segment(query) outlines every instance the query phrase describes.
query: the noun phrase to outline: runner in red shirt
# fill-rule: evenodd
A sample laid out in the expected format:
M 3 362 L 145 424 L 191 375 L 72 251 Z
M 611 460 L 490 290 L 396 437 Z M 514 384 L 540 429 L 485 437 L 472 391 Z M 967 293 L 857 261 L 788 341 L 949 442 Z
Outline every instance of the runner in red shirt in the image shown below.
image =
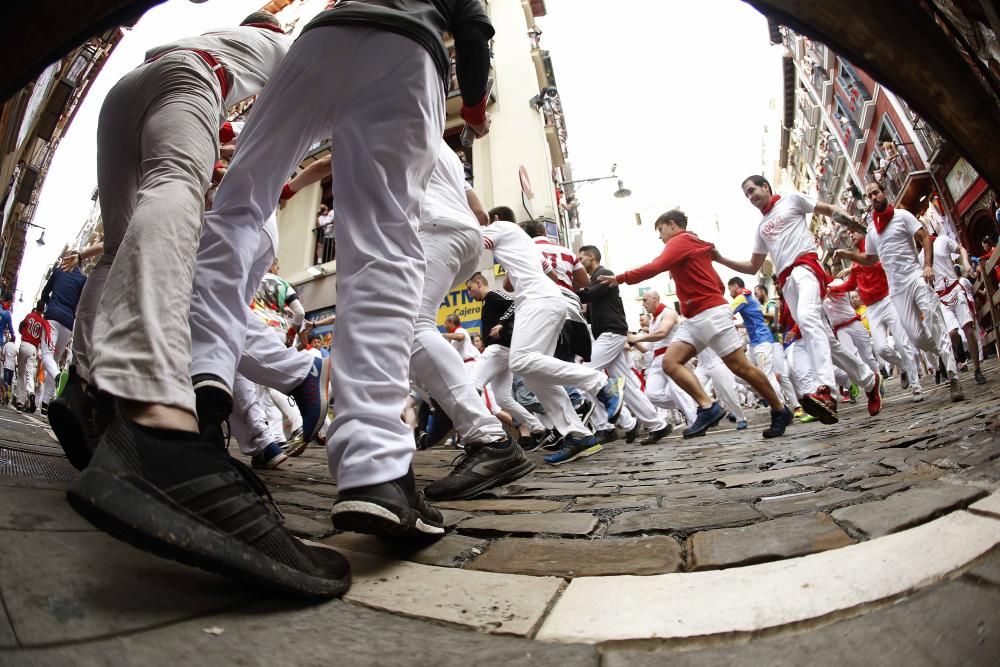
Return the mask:
M 695 375 L 685 364 L 706 347 L 714 350 L 732 372 L 746 381 L 771 407 L 771 426 L 762 433 L 766 439 L 782 435 L 794 415 L 775 392 L 767 378 L 745 355 L 742 341 L 735 327 L 724 292 L 723 284 L 712 265 L 714 245 L 703 241 L 687 229 L 687 217 L 682 211 L 675 209 L 662 214 L 655 223 L 655 228 L 665 246 L 659 257 L 649 264 L 615 276 L 599 276 L 598 281 L 612 285 L 639 283 L 665 271 L 672 272 L 680 303 L 681 314 L 685 317 L 663 357 L 663 370 L 699 404 L 696 422 L 683 432 L 685 438 L 703 435 L 723 418 L 725 411 L 709 397 Z

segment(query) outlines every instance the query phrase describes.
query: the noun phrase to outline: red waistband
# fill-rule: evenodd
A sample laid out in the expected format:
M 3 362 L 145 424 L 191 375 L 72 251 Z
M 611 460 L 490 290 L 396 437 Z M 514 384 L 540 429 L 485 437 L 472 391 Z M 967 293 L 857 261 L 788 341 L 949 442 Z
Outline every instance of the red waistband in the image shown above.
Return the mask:
M 462 360 L 464 361 L 462 362 L 466 363 L 472 362 L 476 361 L 476 358 L 466 358 Z
M 944 296 L 953 291 L 956 287 L 960 285 L 960 281 L 955 281 L 946 288 L 942 290 L 937 290 L 936 293 L 940 296 Z
M 854 318 L 848 320 L 840 323 L 833 326 L 833 331 L 835 335 L 840 329 L 841 329 L 853 323 L 862 321 L 860 315 L 855 315 Z
M 814 252 L 809 252 L 798 257 L 792 264 L 787 267 L 778 275 L 777 280 L 779 287 L 783 288 L 786 280 L 794 269 L 799 266 L 804 266 L 812 271 L 816 277 L 819 284 L 820 297 L 825 299 L 827 286 L 831 279 L 819 261 L 818 255 Z
M 228 91 L 228 82 L 225 71 L 221 63 L 211 54 L 205 50 L 190 48 L 178 48 L 158 55 L 146 60 L 144 64 L 153 62 L 167 55 L 181 51 L 189 51 L 197 55 L 210 67 L 220 83 L 221 92 L 221 96 L 224 101 Z
M 669 346 L 665 347 L 664 347 L 654 350 L 653 356 L 656 357 L 662 356 L 667 350 Z

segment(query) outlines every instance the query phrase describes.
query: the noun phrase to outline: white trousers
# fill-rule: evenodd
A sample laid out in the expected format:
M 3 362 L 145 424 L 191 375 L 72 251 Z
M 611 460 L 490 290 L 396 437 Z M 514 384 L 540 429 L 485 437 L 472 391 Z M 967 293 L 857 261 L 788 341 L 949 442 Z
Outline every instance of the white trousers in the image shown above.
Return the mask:
M 427 261 L 418 315 L 415 322 L 409 372 L 412 381 L 418 384 L 435 399 L 450 418 L 464 443 L 486 442 L 507 438 L 502 424 L 487 408 L 483 398 L 477 393 L 470 375 L 470 364 L 466 364 L 454 346 L 444 339 L 436 325 L 438 309 L 457 279 L 463 281 L 476 272 L 483 246 L 482 233 L 479 228 L 455 221 L 440 220 L 421 224 L 418 237 Z
M 814 273 L 805 266 L 794 267 L 786 281 L 782 291 L 792 315 L 802 334 L 802 343 L 811 359 L 816 385 L 804 388 L 807 393 L 811 393 L 823 385 L 833 389 L 837 386 L 834 370 L 835 364 L 844 370 L 851 380 L 867 391 L 873 388 L 875 380 L 872 370 L 863 362 L 857 354 L 845 349 L 834 336 L 823 312 L 819 283 Z
M 792 343 L 785 350 L 786 359 L 789 369 L 789 376 L 794 389 L 797 395 L 802 395 L 818 384 L 812 366 L 812 360 L 811 356 L 801 340 Z
M 870 328 L 874 355 L 906 373 L 914 389 L 921 387 L 919 381 L 920 374 L 916 359 L 916 351 L 901 323 L 891 298 L 887 297 L 867 306 L 866 313 Z
M 970 304 L 969 297 L 963 285 L 958 284 L 949 293 L 939 297 L 942 307 L 942 311 L 945 321 L 945 325 L 948 331 L 961 330 L 965 325 L 976 322 Z
M 74 350 L 77 370 L 82 378 L 115 396 L 176 407 L 195 413 L 195 401 L 190 378 L 191 346 L 188 316 L 195 256 L 203 217 L 204 199 L 218 152 L 218 127 L 221 102 L 218 80 L 197 54 L 180 50 L 129 72 L 110 90 L 102 106 L 97 129 L 97 177 L 104 233 L 104 253 L 87 280 L 78 306 Z
M 677 409 L 682 411 L 689 424 L 693 424 L 696 419 L 698 406 L 692 398 L 675 384 L 663 370 L 661 358 L 657 357 L 647 370 L 646 379 L 646 396 L 654 406 L 666 409 Z
M 37 373 L 37 358 L 38 348 L 29 342 L 22 340 L 19 346 L 17 360 L 17 370 L 14 396 L 19 402 L 24 403 L 28 394 L 34 395 Z
M 475 362 L 468 365 L 473 385 L 479 390 L 484 390 L 488 384 L 492 387 L 492 394 L 499 407 L 511 415 L 516 422 L 524 424 L 535 434 L 546 429 L 537 416 L 525 408 L 514 399 L 512 390 L 513 378 L 509 363 L 509 347 L 493 344 L 486 348 Z
M 338 276 L 338 326 L 333 345 L 333 385 L 338 410 L 327 441 L 329 467 L 343 490 L 397 479 L 407 472 L 415 448 L 411 431 L 400 419 L 409 389 L 408 377 L 415 313 L 422 292 L 425 263 L 417 232 L 420 207 L 435 161 L 445 115 L 442 85 L 429 53 L 415 41 L 391 32 L 354 26 L 324 26 L 305 32 L 293 45 L 258 98 L 229 169 L 216 194 L 213 211 L 206 216 L 191 308 L 192 374 L 207 373 L 231 379 L 246 336 L 248 312 L 240 294 L 257 247 L 261 226 L 277 205 L 283 183 L 310 147 L 321 139 L 332 139 L 333 196 L 337 202 Z
M 48 320 L 51 333 L 51 345 L 47 345 L 43 340 L 41 348 L 41 359 L 45 374 L 42 397 L 42 404 L 48 404 L 54 398 L 59 374 L 59 362 L 74 331 L 53 320 Z
M 777 395 L 781 396 L 783 392 L 776 375 L 774 360 L 774 350 L 775 344 L 772 342 L 766 342 L 755 345 L 749 346 L 749 355 L 750 359 L 755 366 L 764 373 L 771 385 Z
M 651 430 L 664 428 L 667 422 L 659 414 L 642 389 L 639 379 L 632 370 L 631 358 L 625 350 L 626 336 L 605 331 L 599 335 L 592 345 L 591 360 L 586 365 L 597 370 L 603 370 L 611 377 L 622 377 L 625 381 L 624 402 L 628 409 L 630 416 L 620 415 L 621 426 L 627 430 L 634 426 L 634 419 L 638 420 L 641 425 Z
M 237 443 L 242 454 L 250 457 L 259 453 L 269 444 L 276 441 L 271 426 L 268 421 L 262 397 L 262 391 L 259 386 L 251 382 L 241 375 L 237 374 L 233 384 L 233 410 L 229 420 L 230 432 Z
M 860 321 L 854 321 L 836 330 L 836 336 L 839 342 L 846 348 L 854 351 L 876 374 L 878 371 L 878 363 L 874 357 L 872 345 L 872 336 Z
M 792 384 L 789 367 L 786 358 L 786 353 L 781 343 L 776 342 L 772 344 L 772 361 L 775 375 L 779 382 L 782 394 L 786 403 L 794 409 L 798 409 L 800 405 L 798 398 L 799 394 L 795 390 Z
M 724 363 L 717 363 L 707 366 L 700 364 L 695 370 L 695 374 L 707 393 L 711 394 L 713 388 L 720 403 L 740 421 L 745 420 L 745 415 L 738 395 L 735 376 Z
M 562 296 L 529 297 L 518 302 L 510 350 L 510 368 L 512 372 L 523 377 L 525 384 L 536 396 L 556 429 L 563 435 L 586 436 L 592 434 L 576 413 L 563 386 L 576 387 L 584 393 L 596 393 L 607 383 L 605 374 L 579 364 L 563 362 L 552 356 L 567 314 L 567 302 Z
M 941 358 L 950 377 L 957 373 L 957 367 L 949 334 L 945 323 L 940 300 L 937 295 L 918 273 L 913 278 L 901 284 L 891 286 L 890 295 L 901 325 L 915 346 L 922 351 Z

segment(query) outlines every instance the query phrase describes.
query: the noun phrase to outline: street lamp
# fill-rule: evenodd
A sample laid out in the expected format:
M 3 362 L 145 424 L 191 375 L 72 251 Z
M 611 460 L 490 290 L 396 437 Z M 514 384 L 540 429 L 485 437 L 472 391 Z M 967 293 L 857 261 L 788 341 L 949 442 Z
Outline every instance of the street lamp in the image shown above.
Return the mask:
M 595 182 L 605 180 L 617 180 L 618 188 L 613 194 L 614 197 L 620 199 L 627 198 L 632 194 L 630 189 L 624 187 L 622 179 L 616 176 L 612 174 L 612 175 L 601 177 L 568 181 L 559 183 L 560 187 L 565 187 L 563 186 Z M 614 168 L 612 168 L 612 172 L 614 172 Z
M 44 235 L 45 227 L 41 226 L 25 220 L 21 222 L 27 227 L 34 227 L 38 228 L 42 230 L 42 232 L 37 240 L 36 239 L 36 244 L 40 247 L 45 245 Z

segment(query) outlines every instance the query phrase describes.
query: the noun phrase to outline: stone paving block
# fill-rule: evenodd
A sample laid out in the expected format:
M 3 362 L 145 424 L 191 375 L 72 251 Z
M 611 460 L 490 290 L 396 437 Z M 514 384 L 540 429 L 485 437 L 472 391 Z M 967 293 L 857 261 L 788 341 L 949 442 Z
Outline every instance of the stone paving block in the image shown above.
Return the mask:
M 837 522 L 869 537 L 879 537 L 919 523 L 951 510 L 968 504 L 986 493 L 980 489 L 940 483 L 914 487 L 891 496 L 884 500 L 860 504 L 835 510 L 832 515 Z
M 470 513 L 456 510 L 444 509 L 436 505 L 441 513 L 443 518 L 445 527 L 449 529 L 456 527 L 459 524 L 466 519 L 472 516 Z
M 815 493 L 797 494 L 781 497 L 762 499 L 755 504 L 755 508 L 769 518 L 799 513 L 807 511 L 820 509 L 849 502 L 862 497 L 861 493 L 846 491 L 835 487 L 831 487 Z
M 567 501 L 559 501 L 536 499 L 481 498 L 472 500 L 456 501 L 443 501 L 434 503 L 435 508 L 456 510 L 468 512 L 491 512 L 497 514 L 503 514 L 523 512 L 546 512 L 560 510 L 567 505 Z
M 613 509 L 625 509 L 629 508 L 650 509 L 657 507 L 657 500 L 655 496 L 629 496 L 597 496 L 577 497 L 570 510 L 574 512 Z
M 463 532 L 527 534 L 588 535 L 597 527 L 598 521 L 595 517 L 578 513 L 561 514 L 551 513 L 549 514 L 518 514 L 474 517 L 463 522 L 458 529 Z
M 621 515 L 615 518 L 609 528 L 608 533 L 613 535 L 641 533 L 655 531 L 683 531 L 729 524 L 746 522 L 761 519 L 761 515 L 754 511 L 747 503 L 721 503 L 716 505 L 676 505 L 659 510 L 634 512 Z
M 978 513 L 989 514 L 1000 519 L 1000 491 L 970 505 L 969 509 Z
M 483 632 L 526 636 L 542 617 L 562 584 L 562 580 L 555 577 L 531 577 L 519 575 L 469 571 L 387 560 L 370 555 L 344 551 L 351 563 L 353 583 L 350 590 L 343 597 L 347 600 L 408 616 L 448 622 L 471 627 Z
M 249 600 L 252 594 L 249 590 L 227 579 L 144 553 L 99 532 L 37 532 L 1 531 L 0 536 L 0 589 L 13 626 L 22 646 L 81 640 L 104 635 L 134 631 L 207 613 Z
M 17 640 L 11 623 L 3 604 L 0 604 L 0 649 L 7 648 L 12 648 L 17 646 Z
M 343 533 L 320 540 L 324 544 L 349 551 L 374 555 L 382 558 L 404 560 L 427 565 L 446 567 L 456 567 L 462 562 L 462 555 L 474 549 L 484 550 L 489 541 L 453 534 L 447 535 L 440 539 L 428 544 L 391 542 L 373 536 L 354 533 Z
M 645 575 L 675 572 L 683 567 L 680 544 L 667 536 L 655 536 L 635 539 L 609 540 L 541 539 L 506 538 L 492 544 L 484 554 L 465 566 L 465 569 L 543 576 L 573 577 L 624 574 Z
M 283 510 L 284 520 L 284 524 L 287 529 L 298 536 L 307 537 L 311 537 L 330 532 L 333 528 L 329 515 L 317 514 L 312 516 L 302 513 L 292 512 L 287 509 Z
M 93 526 L 74 511 L 68 504 L 64 490 L 41 488 L 6 486 L 0 486 L 0 530 L 37 530 L 48 531 L 71 530 L 84 531 L 97 530 Z
M 733 487 L 784 479 L 811 473 L 826 472 L 825 468 L 813 466 L 793 466 L 785 468 L 773 468 L 765 471 L 741 473 L 716 477 L 716 483 L 724 488 Z
M 700 570 L 735 566 L 805 555 L 842 547 L 857 542 L 850 537 L 825 514 L 818 513 L 776 519 L 741 527 L 726 528 L 696 533 L 688 538 L 688 551 L 691 561 L 691 569 Z
M 507 494 L 507 497 L 514 498 L 534 498 L 538 497 L 547 498 L 565 498 L 575 496 L 595 496 L 606 495 L 614 491 L 614 487 L 610 488 L 548 488 L 517 491 L 513 491 Z
M 309 508 L 315 510 L 322 510 L 329 511 L 333 504 L 331 499 L 318 494 L 300 491 L 272 491 L 275 502 L 281 505 L 290 505 Z
M 978 561 L 975 566 L 968 570 L 966 574 L 975 578 L 987 581 L 997 586 L 1000 586 L 1000 550 L 994 550 L 994 551 Z
M 991 491 L 1000 490 L 1000 459 L 996 459 L 987 463 L 968 469 L 942 476 L 939 481 L 973 486 Z
M 996 623 L 996 610 L 1000 604 L 1000 590 L 978 587 L 963 581 L 956 581 L 906 598 L 884 608 L 874 610 L 861 616 L 814 628 L 806 632 L 791 632 L 728 642 L 707 648 L 684 651 L 666 647 L 646 650 L 609 646 L 602 649 L 602 667 L 716 667 L 721 666 L 746 667 L 764 665 L 771 667 L 800 667 L 804 665 L 848 667 L 870 667 L 874 665 L 895 665 L 911 667 L 938 667 L 942 665 L 1000 665 L 1000 632 Z
M 600 643 L 636 639 L 665 639 L 758 631 L 814 619 L 926 587 L 1000 544 L 1000 521 L 965 512 L 956 512 L 918 527 L 879 539 L 802 557 L 731 569 L 638 577 L 630 576 L 588 577 L 574 579 L 559 598 L 536 636 L 545 641 Z

